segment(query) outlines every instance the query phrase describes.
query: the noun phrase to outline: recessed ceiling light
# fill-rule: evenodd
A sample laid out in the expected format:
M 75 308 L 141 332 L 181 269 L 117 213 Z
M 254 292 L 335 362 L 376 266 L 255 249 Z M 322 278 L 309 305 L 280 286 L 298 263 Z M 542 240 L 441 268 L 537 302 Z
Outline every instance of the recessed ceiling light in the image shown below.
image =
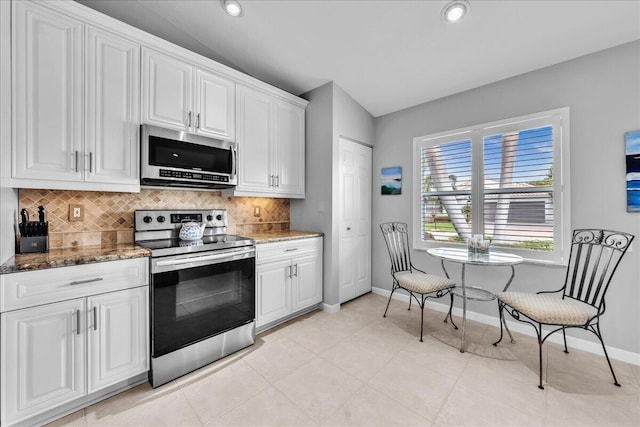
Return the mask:
M 443 20 L 447 23 L 456 23 L 460 21 L 468 12 L 470 8 L 469 2 L 465 0 L 453 0 L 447 4 L 443 7 L 441 16 Z
M 240 16 L 242 13 L 242 8 L 238 1 L 234 0 L 224 0 L 223 3 L 224 10 L 231 16 L 236 17 Z

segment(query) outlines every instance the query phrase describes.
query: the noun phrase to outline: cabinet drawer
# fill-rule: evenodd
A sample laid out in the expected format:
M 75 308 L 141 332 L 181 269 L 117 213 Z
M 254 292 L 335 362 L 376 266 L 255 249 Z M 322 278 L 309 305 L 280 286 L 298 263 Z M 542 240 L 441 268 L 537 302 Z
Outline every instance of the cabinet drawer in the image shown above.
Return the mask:
M 256 244 L 256 264 L 260 264 L 298 256 L 321 252 L 322 244 L 321 237 L 317 237 L 313 238 L 307 238 L 303 239 L 271 243 Z
M 0 275 L 0 312 L 4 312 L 17 309 L 113 291 L 147 285 L 149 284 L 148 258 L 136 258 L 138 259 L 123 260 L 31 271 Z

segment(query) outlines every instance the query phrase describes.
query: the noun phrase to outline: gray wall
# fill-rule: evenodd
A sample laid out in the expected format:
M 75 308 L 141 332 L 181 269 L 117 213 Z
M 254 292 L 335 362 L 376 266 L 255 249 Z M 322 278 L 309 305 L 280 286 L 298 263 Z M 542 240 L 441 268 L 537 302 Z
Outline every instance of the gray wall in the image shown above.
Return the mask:
M 324 238 L 323 297 L 324 304 L 333 305 L 339 304 L 338 265 L 338 242 L 337 237 L 338 215 L 337 202 L 339 181 L 338 176 L 338 149 L 339 137 L 343 137 L 372 146 L 375 138 L 375 118 L 363 108 L 338 86 L 331 82 L 300 96 L 310 101 L 306 111 L 306 198 L 302 200 L 291 200 L 291 227 L 297 229 L 321 231 L 325 234 Z
M 608 295 L 607 312 L 602 322 L 603 333 L 608 345 L 640 354 L 640 214 L 626 213 L 624 132 L 640 129 L 640 42 L 633 42 L 546 68 L 377 118 L 374 172 L 385 166 L 403 165 L 405 177 L 402 196 L 382 196 L 373 191 L 373 229 L 380 223 L 393 220 L 412 223 L 412 141 L 414 137 L 562 107 L 570 107 L 571 228 L 603 227 L 626 231 L 639 236 L 631 251 L 623 261 Z M 518 267 L 512 290 L 536 290 L 560 287 L 564 278 L 562 268 L 525 264 Z M 372 286 L 390 290 L 389 265 L 387 252 L 380 234 L 373 231 Z M 478 284 L 497 291 L 501 286 L 497 271 L 475 267 L 467 273 Z M 413 251 L 412 257 L 415 264 L 433 272 L 441 272 L 439 264 L 423 252 Z M 496 304 L 471 303 L 470 310 L 496 316 Z M 578 332 L 578 337 L 591 339 L 590 334 Z

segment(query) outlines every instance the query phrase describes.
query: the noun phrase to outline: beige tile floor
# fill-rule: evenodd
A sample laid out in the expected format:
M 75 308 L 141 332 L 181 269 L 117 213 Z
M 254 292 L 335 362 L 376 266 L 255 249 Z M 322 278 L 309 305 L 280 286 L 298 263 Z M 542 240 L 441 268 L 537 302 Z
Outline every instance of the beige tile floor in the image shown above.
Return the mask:
M 258 336 L 255 345 L 157 389 L 145 384 L 65 417 L 52 425 L 85 426 L 346 426 L 354 425 L 399 426 L 640 426 L 640 367 L 613 361 L 622 388 L 614 387 L 604 358 L 576 350 L 567 355 L 558 344 L 544 345 L 545 391 L 537 388 L 537 345 L 532 338 L 516 334 L 517 344 L 505 343 L 499 347 L 508 360 L 463 353 L 433 337 L 446 331 L 456 333 L 443 320 L 442 312 L 425 311 L 425 340 L 419 343 L 419 308 L 407 312 L 405 303 L 392 301 L 387 319 L 382 317 L 387 299 L 369 294 L 344 305 L 339 313 L 331 314 L 316 311 Z M 499 329 L 468 321 L 468 335 L 471 345 L 488 346 L 497 336 Z

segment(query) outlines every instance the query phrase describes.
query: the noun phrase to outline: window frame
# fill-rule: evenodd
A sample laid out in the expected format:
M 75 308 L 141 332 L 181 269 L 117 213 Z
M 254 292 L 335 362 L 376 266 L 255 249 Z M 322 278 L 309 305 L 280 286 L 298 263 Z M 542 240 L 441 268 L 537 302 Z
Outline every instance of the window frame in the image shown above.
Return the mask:
M 499 249 L 522 256 L 526 262 L 553 265 L 566 265 L 568 258 L 571 229 L 570 220 L 570 125 L 569 121 L 570 115 L 569 107 L 555 109 L 471 126 L 463 128 L 413 138 L 413 245 L 415 250 L 425 250 L 429 248 L 440 246 L 458 247 L 462 244 L 439 242 L 430 242 L 422 240 L 422 189 L 421 150 L 425 147 L 467 139 L 471 140 L 471 170 L 472 184 L 471 193 L 472 207 L 472 234 L 484 234 L 484 194 L 513 193 L 513 188 L 495 189 L 485 193 L 484 184 L 484 137 L 522 130 L 528 127 L 535 127 L 544 123 L 553 125 L 553 188 L 554 222 L 553 226 L 554 246 L 553 251 L 538 251 L 529 249 L 509 248 Z

